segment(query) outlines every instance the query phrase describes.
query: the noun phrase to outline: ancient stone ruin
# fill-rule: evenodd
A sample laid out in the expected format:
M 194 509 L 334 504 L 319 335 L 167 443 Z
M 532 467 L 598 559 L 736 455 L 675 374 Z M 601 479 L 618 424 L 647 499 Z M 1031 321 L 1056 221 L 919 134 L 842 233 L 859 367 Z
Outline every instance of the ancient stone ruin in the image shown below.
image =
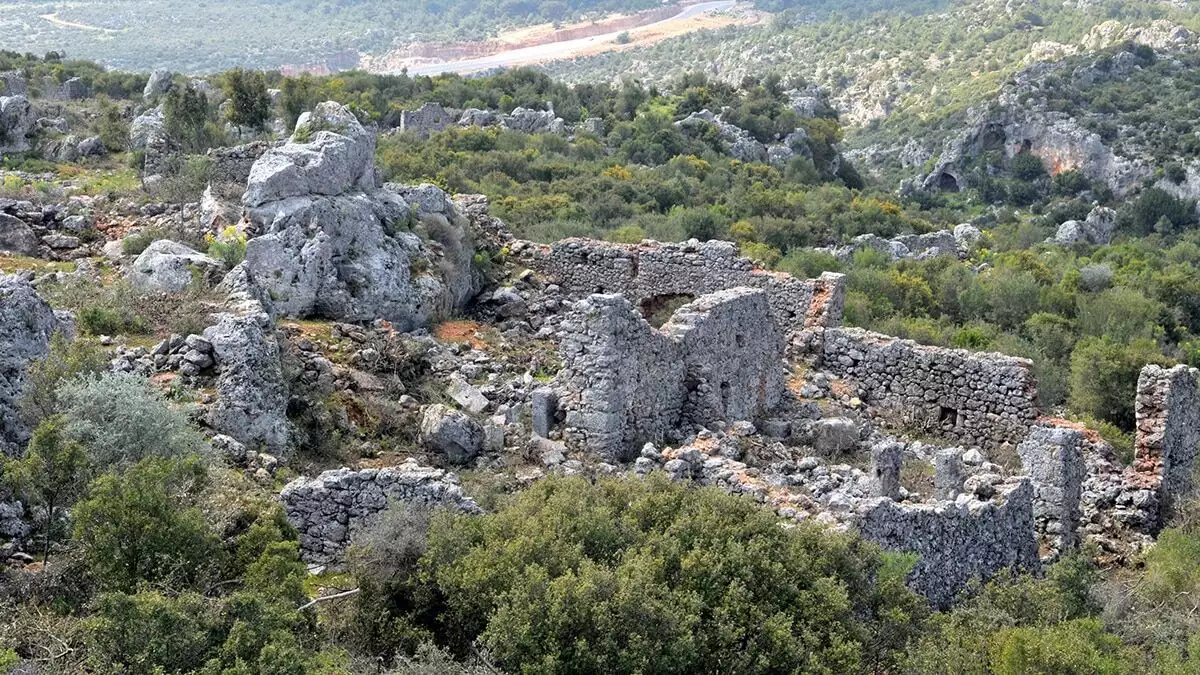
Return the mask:
M 919 554 L 919 559 L 909 578 L 909 586 L 940 607 L 948 606 L 971 580 L 990 577 L 1004 570 L 1039 570 L 1038 553 L 1033 533 L 1032 487 L 1027 479 L 1015 479 L 996 486 L 998 498 L 988 501 L 941 502 L 936 504 L 902 505 L 886 498 L 878 500 L 866 509 L 859 524 L 860 535 L 884 548 Z
M 1167 503 L 1187 493 L 1192 488 L 1192 473 L 1200 437 L 1200 393 L 1197 369 L 1181 365 L 1168 369 L 1149 364 L 1141 373 L 1138 380 L 1135 408 L 1137 430 L 1135 446 L 1135 470 L 1143 474 L 1149 473 L 1156 476 L 1160 495 Z
M 299 533 L 302 558 L 311 564 L 328 564 L 339 560 L 356 532 L 372 523 L 377 514 L 393 502 L 453 507 L 470 513 L 481 512 L 474 501 L 464 495 L 454 475 L 439 469 L 423 467 L 411 462 L 394 467 L 353 471 L 346 468 L 327 471 L 312 479 L 298 478 L 285 486 L 280 496 L 289 520 Z
M 1037 392 L 1030 361 L 1014 357 L 932 347 L 855 328 L 833 328 L 824 330 L 819 362 L 823 368 L 857 386 L 858 397 L 895 423 L 933 433 L 954 442 L 988 447 L 1022 442 L 1037 417 Z
M 582 239 L 567 239 L 546 247 L 535 248 L 527 263 L 572 294 L 582 297 L 594 293 L 620 293 L 648 315 L 673 301 L 693 299 L 702 295 L 739 286 L 763 289 L 775 323 L 783 332 L 804 327 L 840 325 L 844 300 L 844 276 L 826 272 L 818 280 L 798 279 L 788 274 L 762 270 L 747 258 L 739 257 L 734 243 L 719 241 L 698 242 L 694 240 L 678 244 L 645 243 L 625 245 Z
M 677 439 L 679 433 L 696 425 L 704 426 L 720 420 L 755 420 L 778 405 L 783 386 L 782 343 L 763 290 L 737 288 L 706 295 L 681 307 L 661 329 L 654 329 L 623 295 L 594 295 L 579 304 L 573 319 L 564 326 L 562 349 L 565 364 L 560 376 L 568 437 L 577 440 L 598 454 L 616 460 L 628 460 L 643 443 Z

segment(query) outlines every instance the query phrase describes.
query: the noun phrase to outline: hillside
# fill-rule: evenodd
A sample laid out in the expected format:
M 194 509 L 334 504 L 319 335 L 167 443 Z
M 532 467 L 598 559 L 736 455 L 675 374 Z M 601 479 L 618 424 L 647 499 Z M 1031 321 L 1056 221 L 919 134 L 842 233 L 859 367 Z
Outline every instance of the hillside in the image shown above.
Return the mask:
M 215 0 L 199 4 L 173 0 L 88 0 L 61 5 L 37 0 L 11 0 L 0 14 L 0 48 L 39 54 L 56 51 L 126 70 L 148 70 L 163 67 L 190 73 L 206 73 L 235 67 L 282 68 L 328 72 L 357 67 L 360 53 L 380 53 L 411 42 L 483 40 L 506 28 L 644 9 L 658 5 L 652 0 L 596 0 L 494 3 L 471 0 L 440 2 L 357 0 L 323 2 L 310 0 Z
M 829 0 L 766 0 L 776 25 L 722 31 L 571 65 L 573 83 L 530 67 L 476 77 L 340 72 L 322 76 L 240 68 L 203 75 L 157 67 L 147 76 L 61 55 L 0 51 L 0 672 L 387 675 L 534 673 L 1191 673 L 1199 662 L 1200 508 L 1200 64 L 1186 4 L 862 3 L 848 16 Z M 535 19 L 549 4 L 456 5 L 490 26 Z M 357 25 L 369 3 L 331 10 L 328 27 Z M 881 81 L 880 109 L 854 107 L 853 92 Z M 447 9 L 422 3 L 413 25 Z M 234 52 L 217 50 L 195 61 L 214 65 Z

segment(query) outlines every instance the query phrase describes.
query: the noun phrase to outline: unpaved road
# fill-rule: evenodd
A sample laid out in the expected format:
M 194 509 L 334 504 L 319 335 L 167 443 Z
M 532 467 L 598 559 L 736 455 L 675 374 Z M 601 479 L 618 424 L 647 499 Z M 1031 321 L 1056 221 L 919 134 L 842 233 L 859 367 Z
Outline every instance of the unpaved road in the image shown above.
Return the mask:
M 571 57 L 586 52 L 594 52 L 598 45 L 615 42 L 619 35 L 626 32 L 634 35 L 670 24 L 695 18 L 708 13 L 727 10 L 735 6 L 735 0 L 716 0 L 687 6 L 675 16 L 640 27 L 566 41 L 549 43 L 499 52 L 487 56 L 455 61 L 414 65 L 407 68 L 408 75 L 434 75 L 444 73 L 467 74 L 497 68 L 511 67 Z

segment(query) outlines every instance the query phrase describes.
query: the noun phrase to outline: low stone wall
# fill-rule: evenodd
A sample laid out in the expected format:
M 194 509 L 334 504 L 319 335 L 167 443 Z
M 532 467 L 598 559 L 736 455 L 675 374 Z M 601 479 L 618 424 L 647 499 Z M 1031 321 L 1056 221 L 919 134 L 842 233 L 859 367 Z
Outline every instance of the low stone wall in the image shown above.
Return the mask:
M 1192 486 L 1192 471 L 1200 441 L 1200 370 L 1181 365 L 1169 369 L 1150 364 L 1140 372 L 1135 403 L 1136 427 L 1134 471 L 1151 477 L 1148 484 L 1157 482 L 1162 500 L 1166 504 L 1188 492 Z
M 935 504 L 904 505 L 883 497 L 865 509 L 858 527 L 862 536 L 888 550 L 917 553 L 920 557 L 908 580 L 910 588 L 926 597 L 935 607 L 946 608 L 972 580 L 990 578 L 1007 569 L 1037 571 L 1040 565 L 1035 537 L 1032 503 L 1033 489 L 1028 479 L 1017 479 L 997 486 L 998 496 L 989 501 L 965 500 Z
M 411 461 L 396 467 L 358 470 L 344 468 L 324 472 L 315 478 L 299 478 L 286 485 L 280 495 L 289 521 L 299 532 L 302 559 L 313 564 L 330 564 L 340 559 L 356 531 L 371 524 L 376 514 L 385 509 L 391 501 L 452 507 L 471 513 L 482 512 L 473 500 L 465 496 L 453 475 L 439 469 L 420 466 Z
M 564 325 L 561 352 L 564 366 L 554 385 L 566 414 L 567 436 L 606 458 L 621 461 L 631 459 L 642 444 L 677 440 L 694 425 L 755 419 L 777 406 L 783 391 L 782 343 L 763 290 L 738 287 L 708 295 L 681 307 L 659 331 L 653 328 L 623 295 L 594 295 L 581 302 Z
M 776 323 L 780 329 L 788 332 L 808 327 L 840 325 L 844 301 L 844 275 L 826 272 L 818 279 L 798 279 L 788 274 L 760 270 L 750 259 L 738 256 L 736 246 L 732 242 L 717 241 L 670 244 L 649 241 L 634 245 L 616 244 L 588 239 L 570 238 L 546 247 L 533 247 L 527 262 L 570 293 L 581 296 L 597 293 L 620 293 L 628 298 L 648 315 L 658 300 L 676 297 L 695 297 L 734 287 L 760 288 L 765 292 Z
M 1037 389 L 1029 360 L 1002 355 L 933 347 L 856 328 L 825 329 L 820 350 L 821 367 L 853 384 L 862 400 L 892 422 L 938 435 L 955 443 L 993 447 L 1006 443 L 1017 444 L 1024 440 L 1037 417 Z

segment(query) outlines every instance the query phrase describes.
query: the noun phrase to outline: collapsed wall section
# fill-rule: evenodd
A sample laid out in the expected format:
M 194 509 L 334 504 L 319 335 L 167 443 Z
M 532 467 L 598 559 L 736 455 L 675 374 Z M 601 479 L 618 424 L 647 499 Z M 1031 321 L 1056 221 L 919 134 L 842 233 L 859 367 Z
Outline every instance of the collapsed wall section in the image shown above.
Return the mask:
M 854 384 L 862 400 L 893 423 L 941 436 L 955 443 L 993 447 L 1007 443 L 1016 444 L 1024 440 L 1037 417 L 1037 388 L 1029 360 L 992 353 L 981 353 L 920 345 L 914 342 L 854 328 L 831 328 L 824 331 L 820 363 L 825 370 Z
M 411 461 L 396 467 L 358 470 L 343 468 L 324 472 L 315 478 L 297 478 L 284 487 L 280 495 L 288 520 L 298 530 L 302 560 L 315 564 L 329 564 L 339 560 L 349 545 L 355 532 L 373 523 L 375 516 L 392 502 L 451 507 L 470 513 L 482 512 L 476 503 L 464 494 L 455 477 L 440 469 L 420 466 Z
M 562 407 L 566 410 L 566 436 L 613 461 L 629 460 L 642 444 L 679 440 L 689 427 L 721 421 L 754 420 L 778 405 L 783 389 L 782 342 L 763 291 L 750 288 L 736 288 L 709 294 L 680 308 L 660 330 L 654 329 L 622 294 L 593 295 L 579 303 L 564 325 L 561 346 L 563 368 L 555 382 Z
M 1032 506 L 1033 488 L 1027 479 L 1016 479 L 996 486 L 999 495 L 988 501 L 962 499 L 955 502 L 909 505 L 881 497 L 863 512 L 859 525 L 860 535 L 887 550 L 915 553 L 919 558 L 908 579 L 909 587 L 926 597 L 936 607 L 945 608 L 975 579 L 986 580 L 1007 569 L 1034 571 L 1040 569 Z
M 788 274 L 760 270 L 750 259 L 738 256 L 734 243 L 722 241 L 699 242 L 694 240 L 677 244 L 650 242 L 628 245 L 577 238 L 570 238 L 533 251 L 528 263 L 570 293 L 583 296 L 591 294 L 620 293 L 642 308 L 652 306 L 657 298 L 686 296 L 691 298 L 735 287 L 759 288 L 764 292 L 777 326 L 787 332 L 804 328 L 840 325 L 845 295 L 844 275 L 826 272 L 818 279 L 798 279 Z

